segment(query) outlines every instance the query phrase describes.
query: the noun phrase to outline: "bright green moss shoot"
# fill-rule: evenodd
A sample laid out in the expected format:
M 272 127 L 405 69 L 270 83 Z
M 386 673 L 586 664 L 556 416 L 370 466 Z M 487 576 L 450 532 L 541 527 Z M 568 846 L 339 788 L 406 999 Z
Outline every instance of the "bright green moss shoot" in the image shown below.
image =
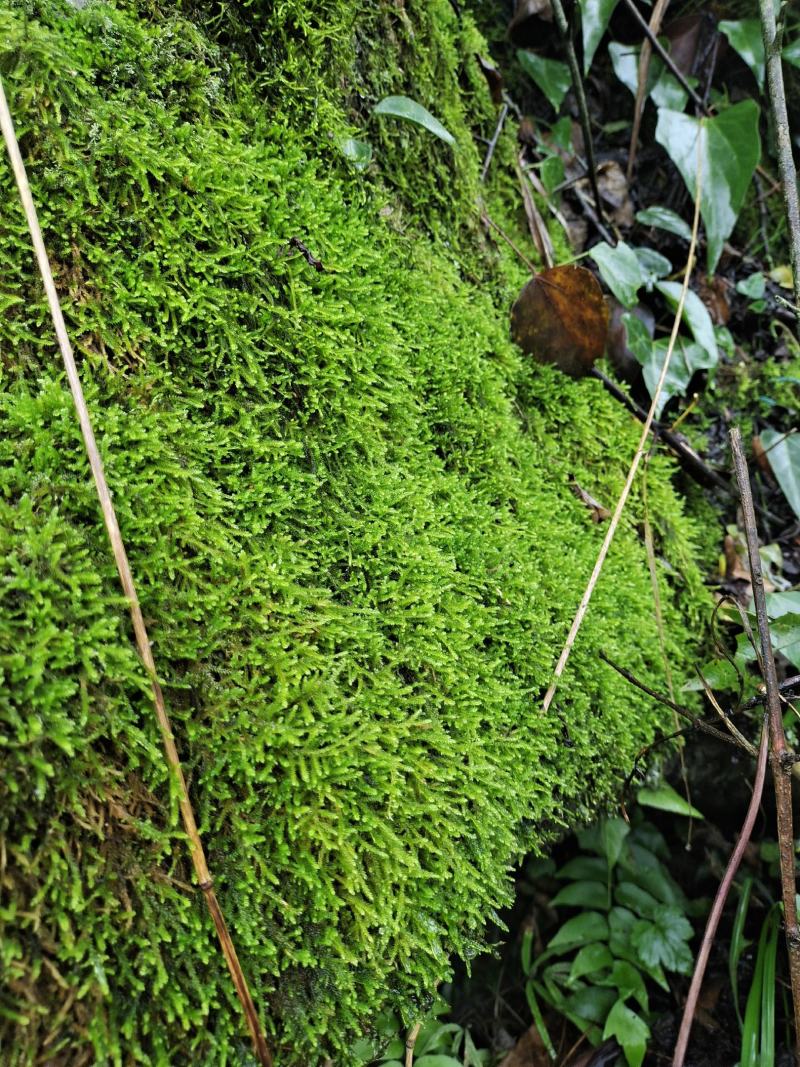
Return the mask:
M 607 800 L 662 716 L 597 661 L 600 647 L 655 683 L 662 677 L 637 500 L 633 499 L 552 714 L 543 717 L 538 703 L 603 533 L 568 487 L 572 477 L 607 505 L 618 492 L 639 431 L 593 382 L 574 383 L 524 360 L 508 340 L 508 309 L 524 272 L 481 231 L 476 204 L 481 152 L 474 135 L 491 131 L 495 117 L 473 55 L 482 45 L 467 14 L 457 17 L 447 0 L 362 5 L 352 0 L 220 8 L 6 1 L 0 8 L 0 61 L 49 248 L 221 900 L 282 1065 L 312 1065 L 343 1048 L 387 1003 L 409 1016 L 448 971 L 449 953 L 475 954 L 485 919 L 510 898 L 510 864 Z M 151 712 L 7 164 L 0 164 L 0 541 L 1 940 L 0 1044 L 4 1064 L 240 1064 L 249 1056 L 237 1006 L 191 874 Z M 677 671 L 687 659 L 702 600 L 691 527 L 660 460 L 650 470 L 650 500 L 664 566 L 669 644 Z M 387 92 L 404 92 L 425 103 L 458 138 L 457 152 L 411 125 L 369 117 L 372 104 Z M 485 195 L 490 212 L 526 240 L 512 184 L 501 177 L 514 149 L 509 132 Z M 350 170 L 336 143 L 354 130 L 373 144 L 376 160 L 366 175 Z M 318 274 L 287 242 L 298 236 L 327 266 Z

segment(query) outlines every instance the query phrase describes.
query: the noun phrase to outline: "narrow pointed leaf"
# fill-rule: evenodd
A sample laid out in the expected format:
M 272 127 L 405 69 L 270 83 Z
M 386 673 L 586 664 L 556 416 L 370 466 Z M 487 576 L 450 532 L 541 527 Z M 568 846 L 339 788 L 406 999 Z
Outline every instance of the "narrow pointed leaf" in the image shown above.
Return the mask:
M 782 434 L 774 430 L 765 430 L 760 434 L 761 443 L 765 451 L 766 458 L 783 493 L 796 515 L 800 518 L 800 433 Z
M 571 78 L 568 66 L 563 62 L 542 57 L 533 52 L 519 49 L 517 56 L 522 67 L 540 89 L 557 112 L 571 84 Z
M 452 146 L 457 142 L 449 132 L 430 112 L 417 102 L 405 96 L 388 96 L 379 102 L 374 109 L 374 114 L 382 115 L 397 118 L 415 123 L 423 127 L 432 134 Z
M 583 61 L 584 73 L 588 73 L 596 50 L 605 32 L 618 0 L 579 0 L 581 12 L 581 21 L 583 48 Z
M 677 213 L 665 207 L 655 205 L 636 213 L 636 221 L 642 224 L 664 230 L 680 237 L 687 241 L 691 241 L 691 228 Z
M 724 20 L 720 21 L 718 25 L 719 30 L 726 36 L 730 45 L 739 55 L 752 72 L 758 84 L 759 89 L 763 90 L 765 74 L 765 54 L 760 19 L 745 19 L 736 21 Z
M 754 100 L 746 99 L 711 117 L 696 119 L 675 110 L 660 108 L 655 139 L 663 146 L 678 169 L 691 195 L 695 196 L 699 161 L 701 181 L 700 209 L 706 233 L 707 247 L 707 271 L 712 274 L 719 260 L 725 240 L 730 236 L 760 156 L 759 109 Z

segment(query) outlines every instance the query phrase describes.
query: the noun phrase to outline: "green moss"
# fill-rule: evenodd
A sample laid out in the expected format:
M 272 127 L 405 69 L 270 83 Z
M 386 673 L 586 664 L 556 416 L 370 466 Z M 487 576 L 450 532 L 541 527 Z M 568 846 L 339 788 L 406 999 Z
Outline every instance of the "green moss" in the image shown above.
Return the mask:
M 387 1003 L 408 1015 L 448 971 L 448 954 L 477 952 L 486 916 L 510 899 L 509 865 L 606 801 L 662 716 L 597 661 L 600 647 L 655 682 L 661 674 L 637 497 L 631 503 L 552 714 L 542 715 L 539 701 L 604 532 L 568 488 L 572 477 L 606 504 L 618 494 L 639 430 L 592 382 L 576 383 L 526 361 L 508 340 L 508 311 L 524 269 L 482 234 L 476 206 L 480 160 L 472 135 L 495 121 L 473 57 L 478 35 L 445 1 L 401 7 L 336 2 L 161 13 L 150 5 L 7 4 L 0 14 L 0 60 L 104 457 L 218 891 L 246 971 L 284 1065 L 321 1063 Z M 248 1059 L 240 1018 L 208 919 L 195 892 L 155 728 L 8 168 L 2 167 L 0 355 L 0 657 L 4 766 L 0 796 L 3 908 L 0 1042 L 11 1063 L 232 1064 Z M 701 604 L 691 526 L 670 486 L 668 461 L 651 465 L 649 500 L 660 542 L 670 646 L 679 672 Z M 369 117 L 369 105 L 385 91 L 406 92 L 430 107 L 458 139 L 456 153 L 415 127 Z M 335 140 L 362 126 L 377 156 L 368 175 L 351 171 Z M 492 214 L 524 225 L 499 173 L 486 195 Z M 298 236 L 327 266 L 320 274 L 288 245 Z

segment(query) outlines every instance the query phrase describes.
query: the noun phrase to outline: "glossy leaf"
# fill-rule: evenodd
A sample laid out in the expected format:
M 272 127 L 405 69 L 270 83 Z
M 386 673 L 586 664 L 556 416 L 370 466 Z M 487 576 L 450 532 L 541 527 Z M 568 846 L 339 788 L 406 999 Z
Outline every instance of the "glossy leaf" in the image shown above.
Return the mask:
M 415 1067 L 462 1067 L 462 1062 L 454 1057 L 446 1054 L 430 1054 L 414 1059 L 414 1063 Z
M 636 212 L 636 221 L 642 224 L 664 230 L 680 237 L 687 241 L 691 241 L 691 228 L 679 215 L 670 209 L 658 205 Z
M 695 342 L 679 337 L 675 345 L 656 409 L 656 417 L 660 416 L 668 400 L 677 395 L 683 395 L 692 377 L 697 370 L 715 365 L 716 361 L 710 358 L 705 350 Z M 644 382 L 652 398 L 655 393 L 668 347 L 668 341 L 665 337 L 654 342 L 650 337 L 644 324 L 634 315 L 627 313 L 623 317 L 628 348 L 642 368 Z
M 388 96 L 380 101 L 374 108 L 374 114 L 392 117 L 412 122 L 423 127 L 432 134 L 453 147 L 456 143 L 454 138 L 449 132 L 430 112 L 417 102 L 405 96 Z
M 749 907 L 749 903 L 753 885 L 753 877 L 749 875 L 745 880 L 741 889 L 730 940 L 729 951 L 729 975 L 735 1008 L 741 1030 L 743 1021 L 739 1003 L 738 982 L 738 967 L 742 954 L 749 944 L 744 935 L 744 927 Z
M 555 877 L 559 879 L 594 880 L 605 883 L 608 877 L 608 867 L 604 860 L 596 857 L 582 856 L 576 856 L 555 873 Z
M 512 333 L 516 344 L 539 361 L 553 363 L 572 377 L 582 377 L 590 371 L 594 363 L 604 352 L 608 330 L 608 312 L 599 284 L 593 274 L 585 268 L 577 266 L 563 266 L 545 270 L 531 278 L 521 292 L 512 309 Z
M 672 264 L 669 259 L 650 247 L 645 246 L 632 248 L 640 266 L 645 280 L 644 285 L 647 291 L 651 291 L 657 281 L 672 273 Z
M 597 912 L 586 911 L 562 925 L 548 944 L 548 951 L 557 948 L 565 948 L 569 946 L 576 946 L 599 941 L 605 941 L 608 937 L 608 924 L 605 917 Z
M 800 518 L 800 433 L 782 434 L 774 430 L 766 430 L 761 433 L 760 438 L 769 465 L 783 493 L 795 514 Z
M 613 869 L 620 857 L 625 840 L 630 832 L 630 825 L 620 817 L 604 819 L 601 824 L 600 833 L 601 844 L 609 869 Z
M 618 0 L 579 0 L 581 15 L 581 23 L 583 47 L 583 60 L 584 74 L 588 73 L 596 50 L 605 32 Z
M 609 985 L 617 989 L 620 999 L 625 1000 L 632 995 L 646 1013 L 650 1009 L 646 987 L 640 971 L 627 960 L 616 960 L 613 965 L 610 976 L 599 983 Z
M 755 300 L 757 300 L 764 296 L 766 284 L 766 280 L 764 276 L 761 272 L 755 272 L 736 284 L 736 292 Z
M 689 97 L 686 91 L 669 71 L 657 55 L 652 55 L 648 70 L 647 92 L 649 96 L 658 107 L 669 107 L 677 111 L 683 110 Z M 609 46 L 609 53 L 615 73 L 619 79 L 636 98 L 638 89 L 638 68 L 641 46 L 612 42 Z
M 614 898 L 617 904 L 630 910 L 639 917 L 651 918 L 659 906 L 659 902 L 649 893 L 634 883 L 622 881 L 616 886 L 614 892 Z
M 631 934 L 631 942 L 639 958 L 648 966 L 662 965 L 666 970 L 685 974 L 690 974 L 693 960 L 687 942 L 693 933 L 691 925 L 679 908 L 668 905 L 659 905 L 652 920 L 640 920 L 634 924 Z
M 561 61 L 545 58 L 533 52 L 519 49 L 517 56 L 522 67 L 546 97 L 557 113 L 565 95 L 571 85 L 571 78 L 568 66 Z
M 667 783 L 663 783 L 655 788 L 642 788 L 637 795 L 638 804 L 681 815 L 684 815 L 703 820 L 704 816 L 682 796 Z
M 650 1032 L 649 1028 L 643 1020 L 625 1004 L 623 999 L 619 999 L 613 1006 L 606 1019 L 603 1034 L 604 1040 L 610 1037 L 615 1037 L 622 1048 L 629 1067 L 641 1067 L 644 1057 Z
M 339 146 L 342 153 L 348 161 L 352 163 L 356 170 L 362 171 L 366 169 L 371 161 L 373 154 L 371 145 L 369 143 L 352 138 L 344 138 L 339 142 Z
M 611 291 L 623 306 L 630 308 L 636 304 L 638 299 L 638 291 L 645 283 L 646 279 L 638 259 L 633 251 L 626 243 L 621 241 L 614 248 L 605 242 L 595 245 L 590 252 L 600 271 L 601 276 Z
M 792 42 L 787 44 L 782 51 L 782 59 L 787 62 L 797 67 L 800 67 L 800 34 Z
M 607 886 L 601 882 L 593 881 L 580 881 L 571 883 L 558 892 L 550 902 L 553 907 L 564 906 L 571 906 L 588 908 L 605 907 L 607 894 Z
M 696 190 L 699 156 L 701 181 L 700 208 L 707 239 L 707 271 L 712 274 L 718 262 L 725 241 L 732 231 L 760 157 L 759 109 L 754 100 L 746 99 L 726 109 L 713 117 L 693 118 L 678 111 L 662 108 L 659 113 L 655 136 L 657 141 L 663 146 L 680 172 L 692 198 Z
M 719 356 L 714 328 L 709 312 L 697 294 L 691 290 L 687 291 L 682 314 L 683 321 L 688 325 L 696 342 L 703 347 L 712 361 L 708 366 L 715 366 L 718 361 Z M 655 287 L 664 295 L 671 308 L 676 309 L 678 305 L 682 286 L 677 282 L 662 281 L 657 283 Z
M 611 968 L 614 964 L 614 959 L 607 945 L 600 942 L 583 947 L 577 954 L 571 965 L 568 981 L 573 982 L 579 978 L 597 973 L 603 970 Z M 606 887 L 602 887 L 604 894 Z
M 637 844 L 631 843 L 620 860 L 620 867 L 625 871 L 627 880 L 633 881 L 664 903 L 681 908 L 685 905 L 684 895 L 665 867 L 653 853 Z
M 601 1025 L 607 1017 L 608 1013 L 616 998 L 616 991 L 600 986 L 589 986 L 568 997 L 565 1003 L 565 1009 L 582 1019 Z
M 765 54 L 760 19 L 744 19 L 735 21 L 725 20 L 720 21 L 718 25 L 719 30 L 724 34 L 732 48 L 737 52 L 753 74 L 761 91 L 764 87 L 765 69 Z

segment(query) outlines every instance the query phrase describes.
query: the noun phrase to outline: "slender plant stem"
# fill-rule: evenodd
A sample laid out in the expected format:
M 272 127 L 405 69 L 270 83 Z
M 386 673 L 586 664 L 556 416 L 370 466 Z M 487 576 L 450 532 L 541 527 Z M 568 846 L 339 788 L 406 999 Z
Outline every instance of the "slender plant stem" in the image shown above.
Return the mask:
M 705 112 L 705 107 L 701 98 L 691 86 L 670 55 L 652 31 L 649 25 L 639 11 L 633 0 L 626 0 L 627 5 L 642 29 L 651 45 L 676 78 L 695 104 L 701 111 Z
M 509 111 L 509 106 L 507 102 L 504 102 L 499 115 L 493 135 L 488 145 L 480 177 L 481 182 L 485 181 L 500 136 Z
M 642 44 L 637 71 L 637 90 L 635 104 L 634 119 L 629 150 L 628 164 L 626 173 L 627 181 L 631 183 L 637 153 L 640 127 L 647 95 L 647 84 L 653 47 L 649 36 L 646 36 Z M 657 38 L 665 12 L 671 0 L 656 0 L 650 19 L 648 28 L 653 37 Z
M 417 1021 L 408 1032 L 405 1043 L 405 1048 L 404 1067 L 412 1067 L 415 1047 L 416 1043 L 421 1027 L 421 1022 Z
M 791 771 L 795 756 L 788 748 L 784 734 L 778 682 L 771 642 L 757 529 L 748 469 L 739 429 L 734 427 L 730 434 L 735 474 L 739 486 L 761 650 L 762 667 L 767 694 L 767 712 L 770 726 L 772 771 L 776 798 L 777 824 L 785 927 L 795 1020 L 795 1057 L 800 1060 L 800 933 L 798 929 L 796 900 L 795 855 L 792 822 Z
M 212 917 L 224 956 L 243 1009 L 256 1054 L 263 1067 L 272 1067 L 272 1057 L 263 1034 L 257 1012 L 215 893 L 166 708 L 131 570 L 94 433 L 62 312 L 31 191 L 2 83 L 0 78 L 0 124 L 20 194 L 72 395 L 107 532 L 123 589 L 128 603 L 138 650 L 150 680 L 157 721 L 171 775 L 177 786 L 180 811 L 198 883 Z
M 798 182 L 794 161 L 784 85 L 780 41 L 782 34 L 777 28 L 773 4 L 773 0 L 759 0 L 769 94 L 775 126 L 778 161 L 790 234 L 790 248 L 795 306 L 800 309 L 800 205 L 798 201 Z
M 639 441 L 622 490 L 607 530 L 591 575 L 585 589 L 554 671 L 551 683 L 543 699 L 542 710 L 546 713 L 551 705 L 561 676 L 565 668 L 578 633 L 582 624 L 609 550 L 617 529 L 640 463 L 646 451 L 648 439 L 658 403 L 663 389 L 681 322 L 690 277 L 694 262 L 700 220 L 701 162 L 698 154 L 698 161 L 694 216 L 690 244 L 682 286 L 671 334 L 661 371 Z
M 763 723 L 752 796 L 740 835 L 717 891 L 704 933 L 686 1002 L 673 1058 L 673 1067 L 683 1067 L 693 1020 L 711 948 L 713 944 L 721 915 L 733 880 L 751 836 L 761 801 L 764 785 L 769 747 L 769 732 L 765 715 Z
M 582 76 L 576 54 L 572 32 L 561 0 L 551 0 L 554 18 L 566 52 L 576 98 L 584 140 L 590 182 L 595 202 L 596 211 L 600 225 L 604 224 L 604 214 L 597 179 L 597 172 L 589 114 Z

